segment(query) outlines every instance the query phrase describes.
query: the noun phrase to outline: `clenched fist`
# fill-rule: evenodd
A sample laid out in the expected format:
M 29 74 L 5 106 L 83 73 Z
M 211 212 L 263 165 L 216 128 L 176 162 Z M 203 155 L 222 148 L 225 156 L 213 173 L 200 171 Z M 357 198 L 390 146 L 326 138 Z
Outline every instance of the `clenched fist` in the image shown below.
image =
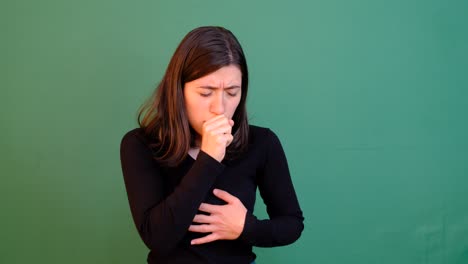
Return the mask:
M 208 120 L 203 124 L 202 131 L 201 150 L 220 162 L 223 160 L 226 152 L 226 149 L 233 140 L 232 132 L 232 128 L 235 122 L 223 115 L 218 115 L 213 118 Z

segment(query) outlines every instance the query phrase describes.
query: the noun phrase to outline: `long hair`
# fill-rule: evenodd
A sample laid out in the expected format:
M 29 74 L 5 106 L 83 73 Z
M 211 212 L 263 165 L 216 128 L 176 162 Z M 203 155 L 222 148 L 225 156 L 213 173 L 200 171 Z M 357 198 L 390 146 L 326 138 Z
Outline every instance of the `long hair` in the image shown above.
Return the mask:
M 216 71 L 224 66 L 237 65 L 242 73 L 241 96 L 240 102 L 233 116 L 234 124 L 232 131 L 234 139 L 226 150 L 225 160 L 233 160 L 246 150 L 248 145 L 248 123 L 246 109 L 246 100 L 248 88 L 248 72 L 246 60 L 241 45 L 232 32 L 222 27 L 208 26 L 197 28 L 188 33 L 178 46 L 169 63 L 164 76 L 152 95 L 141 107 L 138 114 L 138 125 L 143 129 L 146 136 L 155 141 L 150 146 L 154 151 L 154 158 L 163 165 L 170 166 L 175 166 L 185 159 L 189 149 L 193 146 L 196 133 L 190 125 L 188 119 L 185 106 L 183 88 L 185 83 L 195 80 Z

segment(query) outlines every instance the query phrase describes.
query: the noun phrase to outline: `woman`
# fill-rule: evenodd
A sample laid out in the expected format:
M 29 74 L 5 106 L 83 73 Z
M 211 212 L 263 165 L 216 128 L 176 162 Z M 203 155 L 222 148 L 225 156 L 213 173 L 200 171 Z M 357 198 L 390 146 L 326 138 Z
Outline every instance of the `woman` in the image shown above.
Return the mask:
M 251 263 L 256 259 L 251 246 L 268 247 L 287 245 L 298 239 L 303 229 L 303 217 L 290 176 L 284 152 L 276 135 L 271 130 L 247 124 L 246 101 L 248 86 L 248 71 L 243 51 L 236 37 L 228 30 L 221 27 L 200 27 L 189 32 L 178 46 L 154 95 L 141 109 L 138 118 L 140 127 L 127 133 L 121 141 L 121 163 L 132 216 L 141 238 L 149 249 L 148 263 Z M 259 220 L 253 214 L 257 186 L 266 207 L 270 219 Z

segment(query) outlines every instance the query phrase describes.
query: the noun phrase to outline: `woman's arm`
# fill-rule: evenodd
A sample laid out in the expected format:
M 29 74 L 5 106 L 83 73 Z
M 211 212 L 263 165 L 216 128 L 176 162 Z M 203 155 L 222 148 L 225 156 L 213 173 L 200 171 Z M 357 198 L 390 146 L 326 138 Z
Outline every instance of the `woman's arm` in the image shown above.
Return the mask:
M 253 246 L 264 247 L 269 247 L 286 245 L 294 242 L 299 238 L 304 228 L 303 222 L 304 218 L 298 202 L 292 181 L 290 175 L 286 157 L 278 137 L 269 129 L 266 137 L 266 157 L 263 172 L 258 177 L 258 185 L 261 196 L 266 206 L 266 209 L 270 219 L 264 220 L 258 220 L 251 212 L 247 212 L 244 228 L 240 238 Z
M 142 140 L 133 129 L 122 138 L 120 153 L 122 169 L 129 202 L 134 222 L 142 239 L 147 246 L 159 255 L 164 255 L 173 249 L 186 233 L 201 203 L 210 189 L 216 178 L 224 169 L 223 165 L 201 150 L 197 159 L 191 168 L 171 194 L 165 197 L 164 180 L 160 168 L 153 158 L 152 153 L 143 139 Z

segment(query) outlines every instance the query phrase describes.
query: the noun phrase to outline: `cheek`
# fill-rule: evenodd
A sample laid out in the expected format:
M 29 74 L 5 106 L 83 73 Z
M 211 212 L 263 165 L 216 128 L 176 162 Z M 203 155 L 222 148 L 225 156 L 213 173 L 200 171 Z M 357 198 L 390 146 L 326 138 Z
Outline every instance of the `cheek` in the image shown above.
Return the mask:
M 187 100 L 186 103 L 186 109 L 189 122 L 192 127 L 197 133 L 201 133 L 202 131 L 202 126 L 205 119 L 204 108 L 203 102 L 199 101 L 193 101 Z
M 192 124 L 192 122 L 196 122 L 199 117 L 199 111 L 197 110 L 197 106 L 196 104 L 192 104 L 188 103 L 187 105 L 186 103 L 186 107 L 188 118 L 189 116 L 189 120 Z
M 232 113 L 234 113 L 239 105 L 240 103 L 240 96 L 239 98 L 235 98 L 237 99 L 233 101 L 232 106 Z

